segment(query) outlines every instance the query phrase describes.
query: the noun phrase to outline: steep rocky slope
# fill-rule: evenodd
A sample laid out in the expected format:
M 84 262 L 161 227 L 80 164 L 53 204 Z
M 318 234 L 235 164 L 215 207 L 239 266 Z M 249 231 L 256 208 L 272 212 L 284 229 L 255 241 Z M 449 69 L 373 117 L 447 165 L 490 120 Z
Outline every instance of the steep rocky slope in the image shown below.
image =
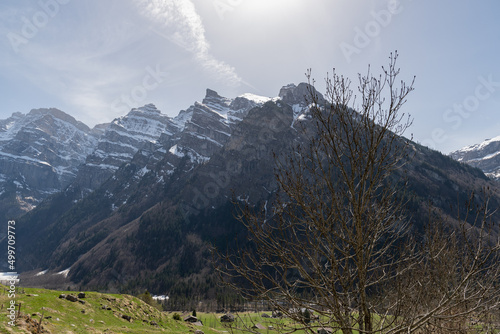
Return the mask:
M 95 148 L 98 139 L 87 126 L 65 113 L 56 109 L 34 109 L 27 114 L 15 113 L 8 119 L 0 121 L 0 210 L 3 219 L 12 219 L 25 212 L 30 210 L 48 196 L 60 191 L 74 180 L 78 172 L 78 168 Z
M 71 254 L 80 255 L 76 245 L 82 245 L 79 235 L 76 243 L 72 243 L 72 251 L 68 252 L 62 244 L 67 245 L 64 241 L 76 231 L 84 230 L 99 221 L 111 215 L 121 207 L 127 212 L 126 219 L 135 218 L 158 199 L 153 193 L 167 186 L 171 179 L 188 172 L 198 165 L 207 162 L 214 153 L 222 148 L 229 138 L 231 130 L 253 107 L 260 105 L 268 99 L 251 95 L 229 99 L 219 96 L 215 91 L 207 90 L 207 94 L 201 103 L 197 102 L 186 110 L 181 111 L 177 117 L 173 119 L 161 114 L 152 104 L 133 110 L 127 115 L 114 121 L 104 129 L 94 151 L 86 159 L 85 163 L 81 165 L 75 180 L 63 191 L 56 194 L 48 201 L 42 204 L 24 218 L 30 222 L 26 224 L 26 235 L 29 241 L 23 246 L 34 251 L 24 259 L 28 267 L 36 265 L 40 254 L 49 254 L 59 247 L 63 250 L 60 256 L 55 255 L 50 258 L 64 258 L 62 264 L 73 258 Z M 83 243 L 82 249 L 87 250 L 106 235 L 113 225 L 111 224 Z M 135 209 L 139 205 L 142 209 Z
M 153 143 L 157 141 L 162 134 L 170 136 L 178 130 L 169 117 L 163 114 L 151 103 L 140 108 L 133 109 L 126 115 L 115 119 L 105 127 L 98 141 L 95 150 L 85 158 L 85 163 L 80 167 L 76 181 L 77 185 L 89 191 L 96 189 L 101 183 L 107 179 L 123 164 L 130 161 L 138 150 L 146 143 Z

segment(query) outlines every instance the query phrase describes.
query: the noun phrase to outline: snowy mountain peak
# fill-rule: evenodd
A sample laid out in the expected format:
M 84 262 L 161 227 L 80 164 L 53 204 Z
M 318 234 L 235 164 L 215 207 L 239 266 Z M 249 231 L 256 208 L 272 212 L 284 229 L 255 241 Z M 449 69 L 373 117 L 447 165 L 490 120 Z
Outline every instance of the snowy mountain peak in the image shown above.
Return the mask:
M 28 113 L 27 117 L 32 118 L 39 119 L 45 117 L 49 117 L 54 119 L 58 119 L 64 122 L 71 124 L 80 130 L 85 131 L 89 131 L 90 129 L 88 126 L 81 122 L 76 120 L 74 117 L 58 109 L 54 108 L 42 108 L 38 109 L 33 109 Z
M 24 116 L 26 114 L 24 114 L 20 112 L 14 112 L 13 114 L 12 112 L 11 118 L 16 119 L 18 119 Z
M 239 96 L 239 98 L 241 98 L 254 102 L 258 104 L 263 104 L 271 100 L 273 98 L 261 96 L 249 93 L 246 93 Z
M 171 118 L 166 115 L 161 113 L 154 104 L 148 104 L 142 107 L 132 109 L 127 115 L 117 118 L 112 121 L 111 126 L 106 129 L 106 131 L 111 131 L 122 134 L 126 133 L 129 136 L 134 134 L 138 137 L 137 140 L 141 141 L 143 140 L 154 141 L 159 138 L 160 135 L 165 132 L 170 132 L 167 125 L 171 122 Z
M 284 86 L 280 89 L 280 93 L 279 96 L 282 96 L 282 92 L 285 92 L 286 91 L 295 89 L 297 87 L 294 83 L 290 83 L 290 84 Z
M 134 108 L 130 111 L 133 112 L 158 114 L 161 114 L 161 111 L 157 109 L 157 107 L 152 103 L 150 103 L 138 108 Z
M 468 152 L 481 150 L 487 148 L 489 145 L 494 144 L 497 142 L 500 142 L 500 136 L 497 136 L 497 137 L 490 139 L 486 139 L 481 143 L 468 146 L 465 147 L 457 151 L 452 153 L 452 154 L 462 152 Z
M 93 150 L 97 143 L 97 139 L 86 125 L 76 120 L 71 116 L 55 108 L 48 109 L 33 109 L 27 114 L 15 113 L 7 119 L 0 121 L 0 194 L 19 204 L 8 209 L 21 212 L 30 210 L 47 196 L 59 191 L 70 183 L 75 177 L 79 167 Z
M 500 180 L 500 136 L 491 139 L 487 139 L 481 143 L 468 146 L 449 154 L 453 159 L 460 161 L 481 169 L 486 175 L 496 180 Z
M 14 112 L 10 117 L 4 120 L 0 120 L 0 132 L 4 132 L 8 130 L 17 122 L 25 116 L 26 115 L 20 112 Z
M 34 109 L 26 114 L 17 112 L 7 119 L 0 121 L 0 192 L 28 203 L 27 210 L 35 206 L 47 196 L 71 185 L 68 189 L 81 189 L 81 194 L 94 190 L 122 167 L 133 160 L 136 165 L 148 155 L 159 161 L 165 159 L 167 167 L 160 176 L 166 178 L 175 170 L 178 163 L 183 159 L 186 168 L 191 168 L 195 165 L 206 162 L 229 141 L 238 125 L 248 114 L 251 109 L 264 105 L 268 101 L 281 99 L 292 107 L 296 115 L 300 114 L 309 107 L 302 101 L 307 92 L 307 84 L 290 84 L 280 89 L 280 97 L 271 98 L 248 93 L 232 98 L 223 97 L 213 90 L 207 89 L 202 102 L 196 102 L 185 110 L 181 110 L 175 118 L 171 118 L 164 114 L 153 104 L 147 104 L 130 110 L 128 114 L 114 119 L 111 123 L 97 125 L 91 129 L 71 116 L 55 108 Z M 142 165 L 138 178 L 154 165 Z M 185 157 L 189 158 L 190 163 L 185 162 Z
M 89 137 L 90 128 L 83 123 L 78 121 L 71 116 L 57 109 L 53 108 L 48 109 L 44 108 L 40 109 L 33 109 L 28 114 L 14 113 L 10 118 L 0 121 L 0 142 L 7 142 L 0 147 L 4 152 L 10 148 L 14 151 L 18 151 L 11 147 L 18 147 L 17 143 L 25 148 L 30 147 L 39 147 L 43 151 L 47 149 L 54 151 L 54 147 L 46 148 L 48 142 L 54 142 L 55 145 L 61 145 L 71 142 L 88 141 L 93 142 L 93 138 Z M 87 149 L 79 150 L 75 154 L 86 154 Z M 54 154 L 58 153 L 55 150 Z
M 227 98 L 220 95 L 215 91 L 207 88 L 205 98 L 200 102 L 196 102 L 186 110 L 181 110 L 179 113 L 172 121 L 180 131 L 184 130 L 187 122 L 191 122 L 194 115 L 202 113 L 214 113 L 213 118 L 220 118 L 221 121 L 229 125 L 239 122 L 247 114 L 250 109 L 263 104 L 272 99 L 270 98 L 248 93 L 239 96 L 233 99 Z
M 53 130 L 58 128 L 58 126 L 72 127 L 79 131 L 87 133 L 91 129 L 83 123 L 78 121 L 71 116 L 55 108 L 43 108 L 39 109 L 32 109 L 27 115 L 19 112 L 13 113 L 12 116 L 4 120 L 0 120 L 0 142 L 8 141 L 11 140 L 21 132 L 26 132 L 29 127 L 31 132 L 44 132 L 51 136 L 57 136 L 62 135 L 58 132 L 53 132 Z

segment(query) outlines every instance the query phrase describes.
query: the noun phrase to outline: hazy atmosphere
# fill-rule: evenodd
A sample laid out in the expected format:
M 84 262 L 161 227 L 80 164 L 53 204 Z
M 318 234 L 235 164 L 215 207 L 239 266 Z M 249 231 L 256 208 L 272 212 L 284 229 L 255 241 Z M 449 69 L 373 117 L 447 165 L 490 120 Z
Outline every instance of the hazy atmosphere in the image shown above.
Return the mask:
M 500 105 L 500 70 L 498 64 L 498 47 L 500 41 L 499 4 L 494 1 L 389 1 L 209 0 L 133 0 L 86 1 L 70 0 L 46 1 L 8 0 L 0 4 L 0 33 L 3 37 L 0 52 L 0 81 L 3 104 L 0 117 L 5 118 L 15 111 L 26 113 L 33 108 L 56 107 L 91 126 L 125 114 L 133 107 L 154 103 L 164 113 L 173 116 L 203 96 L 206 88 L 214 89 L 224 96 L 233 97 L 247 92 L 270 97 L 277 96 L 280 86 L 305 81 L 305 70 L 310 67 L 321 91 L 325 74 L 335 68 L 337 72 L 355 79 L 358 72 L 366 72 L 368 63 L 377 71 L 385 63 L 391 51 L 398 50 L 403 77 L 408 78 L 416 74 L 416 91 L 410 95 L 406 110 L 416 118 L 411 130 L 416 140 L 446 153 L 500 134 L 500 121 L 497 116 Z

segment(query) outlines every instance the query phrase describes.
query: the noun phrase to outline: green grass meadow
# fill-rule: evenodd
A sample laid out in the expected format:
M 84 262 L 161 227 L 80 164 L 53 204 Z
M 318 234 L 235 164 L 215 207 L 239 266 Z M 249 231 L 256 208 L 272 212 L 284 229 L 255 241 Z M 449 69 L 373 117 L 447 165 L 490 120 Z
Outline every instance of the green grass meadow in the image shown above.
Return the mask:
M 250 332 L 241 329 L 248 329 L 255 333 L 271 334 L 292 332 L 300 334 L 305 332 L 296 329 L 298 325 L 294 323 L 289 319 L 269 318 L 270 312 L 248 312 L 235 314 L 235 321 L 231 323 L 223 323 L 219 320 L 222 314 L 197 312 L 197 318 L 202 321 L 202 326 L 187 323 L 182 320 L 174 320 L 174 313 L 180 315 L 181 319 L 192 313 L 172 312 L 163 312 L 139 299 L 130 295 L 110 294 L 95 292 L 85 292 L 86 296 L 80 300 L 85 302 L 72 302 L 66 299 L 59 298 L 60 294 L 69 294 L 77 296 L 79 292 L 71 291 L 60 291 L 32 288 L 18 288 L 14 298 L 9 297 L 8 288 L 0 285 L 0 333 L 39 333 L 37 329 L 41 319 L 42 333 L 68 334 L 73 333 L 110 333 L 194 333 L 197 329 L 206 334 L 231 333 L 237 333 Z M 15 326 L 9 326 L 8 309 L 13 299 L 15 301 L 16 311 L 20 309 L 21 316 L 17 318 Z M 498 333 L 498 330 L 487 330 L 478 324 L 473 332 L 478 333 Z M 131 321 L 124 319 L 122 315 L 131 316 Z
M 205 334 L 228 333 L 242 333 L 241 328 L 250 327 L 258 324 L 264 329 L 252 329 L 256 333 L 279 333 L 284 327 L 289 329 L 294 325 L 281 319 L 267 318 L 255 313 L 247 313 L 237 314 L 234 323 L 221 323 L 219 314 L 198 312 L 197 317 L 202 321 L 203 327 L 172 319 L 174 312 L 162 312 L 133 296 L 116 294 L 107 294 L 95 292 L 85 292 L 86 297 L 81 299 L 86 303 L 72 302 L 66 299 L 59 298 L 60 294 L 71 294 L 76 296 L 79 292 L 71 291 L 60 291 L 32 288 L 17 288 L 15 298 L 9 298 L 7 288 L 2 286 L 0 297 L 0 333 L 36 333 L 38 324 L 43 315 L 41 326 L 43 333 L 172 333 L 193 333 L 197 330 L 202 330 Z M 21 316 L 16 321 L 16 326 L 9 326 L 8 310 L 11 300 L 15 300 L 17 311 L 20 305 Z M 124 320 L 121 315 L 127 315 L 132 317 L 132 321 Z M 190 313 L 177 312 L 183 317 Z

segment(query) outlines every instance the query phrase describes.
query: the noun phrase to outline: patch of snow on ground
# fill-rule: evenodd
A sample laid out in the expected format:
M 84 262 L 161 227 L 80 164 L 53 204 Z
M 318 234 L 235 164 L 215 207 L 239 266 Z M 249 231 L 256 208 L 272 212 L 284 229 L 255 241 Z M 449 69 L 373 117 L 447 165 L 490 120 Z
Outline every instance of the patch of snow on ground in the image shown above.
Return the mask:
M 68 269 L 66 269 L 55 274 L 60 275 L 61 275 L 65 277 L 66 278 L 68 276 L 70 269 L 69 267 Z
M 177 144 L 176 144 L 170 148 L 169 151 L 172 154 L 182 158 L 183 156 L 184 158 L 184 154 L 181 152 L 180 152 Z
M 18 275 L 17 273 L 9 272 L 1 272 L 0 275 L 0 282 L 8 281 L 12 280 L 16 280 L 17 282 Z
M 202 164 L 208 162 L 210 159 L 210 157 L 207 157 L 200 154 L 194 151 L 189 151 L 188 154 L 190 160 L 199 164 Z
M 25 156 L 20 156 L 3 152 L 0 152 L 0 155 L 3 156 L 14 159 L 18 159 L 28 161 L 33 162 L 52 167 L 50 164 L 44 161 L 40 160 Z
M 108 169 L 117 170 L 119 167 L 107 164 L 98 164 L 88 163 L 85 165 L 92 167 L 98 167 L 102 169 Z
M 191 120 L 193 114 L 193 110 L 191 108 L 186 111 L 184 110 L 179 113 L 173 120 L 172 118 L 172 123 L 176 126 L 182 131 L 184 128 L 186 123 Z
M 46 270 L 42 271 L 36 274 L 35 276 L 40 276 L 45 275 L 48 271 L 49 270 Z

